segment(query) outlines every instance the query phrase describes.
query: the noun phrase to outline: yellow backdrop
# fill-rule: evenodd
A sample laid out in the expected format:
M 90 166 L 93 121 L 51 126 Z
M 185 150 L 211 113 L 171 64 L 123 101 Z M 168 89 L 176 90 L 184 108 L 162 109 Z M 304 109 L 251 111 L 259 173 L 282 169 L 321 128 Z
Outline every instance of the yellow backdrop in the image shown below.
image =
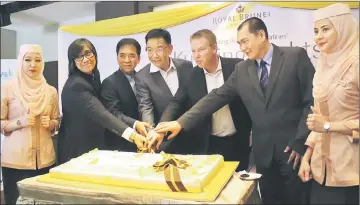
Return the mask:
M 200 4 L 156 12 L 152 12 L 122 17 L 78 25 L 61 27 L 60 30 L 70 33 L 82 36 L 122 36 L 145 32 L 155 28 L 167 28 L 171 27 L 196 19 L 223 8 L 233 3 L 234 2 L 227 2 L 219 5 L 209 4 Z M 329 5 L 335 3 L 334 1 L 321 1 L 319 2 L 256 2 L 256 4 L 261 4 L 285 8 L 310 9 L 316 9 L 328 6 Z M 359 8 L 359 2 L 344 2 L 352 8 Z

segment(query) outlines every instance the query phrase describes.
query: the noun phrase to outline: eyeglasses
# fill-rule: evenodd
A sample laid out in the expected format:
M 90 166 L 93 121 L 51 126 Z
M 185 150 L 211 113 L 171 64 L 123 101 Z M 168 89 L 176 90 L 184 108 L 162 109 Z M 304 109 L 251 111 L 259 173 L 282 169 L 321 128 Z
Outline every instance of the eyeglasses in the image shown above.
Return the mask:
M 87 52 L 83 55 L 81 55 L 73 60 L 77 61 L 75 62 L 82 62 L 85 56 L 87 59 L 93 58 L 92 57 L 94 56 L 93 52 L 89 51 Z
M 155 53 L 158 55 L 164 54 L 163 53 L 165 48 L 169 47 L 167 46 L 165 47 L 157 47 L 159 48 L 155 49 Z M 146 50 L 149 56 L 152 56 L 154 54 L 154 50 L 153 50 L 150 48 L 146 48 Z

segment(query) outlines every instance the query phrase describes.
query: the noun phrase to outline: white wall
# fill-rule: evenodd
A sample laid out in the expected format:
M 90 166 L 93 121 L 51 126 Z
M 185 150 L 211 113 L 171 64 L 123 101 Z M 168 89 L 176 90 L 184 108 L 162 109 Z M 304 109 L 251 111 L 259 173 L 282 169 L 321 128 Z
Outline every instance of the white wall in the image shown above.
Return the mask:
M 17 39 L 16 46 L 17 48 L 16 53 L 18 54 L 19 47 L 23 44 L 36 44 L 40 45 L 43 49 L 43 53 L 44 55 L 45 61 L 58 61 L 58 29 L 62 26 L 81 24 L 95 21 L 95 14 L 93 15 L 67 21 L 61 22 L 60 24 L 50 25 L 45 27 L 41 26 L 35 26 L 30 29 L 25 28 L 17 31 Z
M 45 60 L 46 61 L 50 61 L 57 60 L 57 33 L 53 32 L 45 32 L 43 27 L 38 26 L 40 27 L 29 28 L 27 29 L 23 29 L 17 32 L 17 40 L 16 45 L 17 49 L 16 53 L 18 54 L 20 46 L 24 44 L 36 44 L 40 45 L 43 49 L 43 53 Z
M 1 71 L 1 84 L 2 84 L 12 79 L 15 75 L 17 68 L 17 60 L 15 59 L 1 59 L 0 63 Z M 1 142 L 0 149 L 2 153 L 3 145 L 3 141 L 5 137 L 1 133 Z M 3 185 L 1 181 L 1 192 L 3 189 Z M 2 182 L 2 174 L 0 174 L 0 179 Z
M 71 20 L 62 22 L 61 21 L 60 26 L 67 26 L 80 24 L 92 22 L 95 22 L 95 13 L 94 11 L 94 15 L 84 17 Z

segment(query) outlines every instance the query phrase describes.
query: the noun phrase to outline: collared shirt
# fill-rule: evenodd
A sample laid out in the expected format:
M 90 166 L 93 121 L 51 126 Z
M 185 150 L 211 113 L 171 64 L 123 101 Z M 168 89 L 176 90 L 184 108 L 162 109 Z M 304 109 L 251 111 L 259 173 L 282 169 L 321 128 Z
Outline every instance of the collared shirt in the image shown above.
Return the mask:
M 213 112 L 212 119 L 212 128 L 211 135 L 217 136 L 221 137 L 230 136 L 236 133 L 236 129 L 233 120 L 230 110 L 229 105 L 226 105 L 220 109 L 214 113 Z M 221 87 L 224 83 L 224 81 L 221 62 L 219 57 L 218 66 L 215 74 L 210 73 L 203 69 L 205 75 L 208 93 L 209 93 L 214 89 Z
M 150 71 L 150 73 L 158 72 L 159 71 L 167 85 L 171 92 L 173 96 L 174 96 L 178 89 L 179 85 L 178 77 L 177 73 L 176 68 L 171 58 L 170 59 L 170 66 L 168 70 L 167 71 L 163 71 L 163 70 L 157 67 L 153 64 L 151 64 Z
M 261 60 L 265 61 L 266 63 L 265 65 L 268 71 L 268 75 L 270 76 L 270 71 L 272 60 L 273 55 L 273 51 L 274 49 L 272 44 L 270 44 L 270 48 L 268 52 L 266 54 L 263 59 L 256 59 L 257 63 L 257 72 L 259 80 L 260 80 L 261 75 L 261 71 L 262 71 L 260 67 L 260 64 Z

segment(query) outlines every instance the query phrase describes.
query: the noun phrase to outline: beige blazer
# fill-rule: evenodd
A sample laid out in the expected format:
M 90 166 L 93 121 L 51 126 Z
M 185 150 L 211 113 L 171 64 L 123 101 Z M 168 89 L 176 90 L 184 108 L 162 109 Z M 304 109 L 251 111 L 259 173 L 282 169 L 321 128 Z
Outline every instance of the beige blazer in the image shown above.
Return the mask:
M 35 117 L 35 126 L 24 128 L 16 130 L 10 133 L 4 133 L 5 137 L 3 143 L 3 149 L 1 153 L 1 166 L 10 168 L 35 170 L 38 166 L 38 169 L 44 168 L 53 165 L 55 162 L 55 153 L 52 138 L 52 132 L 40 125 L 40 116 Z M 27 113 L 28 108 L 24 106 L 20 100 L 15 95 L 9 83 L 1 86 L 1 130 L 2 132 L 7 123 L 12 120 L 16 121 Z M 52 89 L 48 89 L 52 96 L 50 101 L 46 108 L 44 115 L 50 116 L 50 120 L 54 122 L 58 125 L 59 113 L 58 96 L 55 88 L 49 85 Z
M 344 122 L 344 125 L 353 130 L 352 135 L 347 136 L 336 132 L 331 132 L 323 134 L 314 132 L 311 132 L 306 142 L 307 145 L 313 148 L 313 154 L 311 158 L 311 170 L 313 177 L 318 183 L 322 184 L 325 176 L 325 166 L 326 168 L 326 186 L 334 186 L 338 187 L 359 185 L 359 68 L 357 63 L 356 65 L 350 68 L 345 74 L 334 81 L 337 85 L 333 93 L 332 93 L 327 101 L 318 102 L 316 98 L 314 100 L 314 106 L 320 110 L 321 114 L 328 117 L 330 122 L 333 121 L 339 121 Z

